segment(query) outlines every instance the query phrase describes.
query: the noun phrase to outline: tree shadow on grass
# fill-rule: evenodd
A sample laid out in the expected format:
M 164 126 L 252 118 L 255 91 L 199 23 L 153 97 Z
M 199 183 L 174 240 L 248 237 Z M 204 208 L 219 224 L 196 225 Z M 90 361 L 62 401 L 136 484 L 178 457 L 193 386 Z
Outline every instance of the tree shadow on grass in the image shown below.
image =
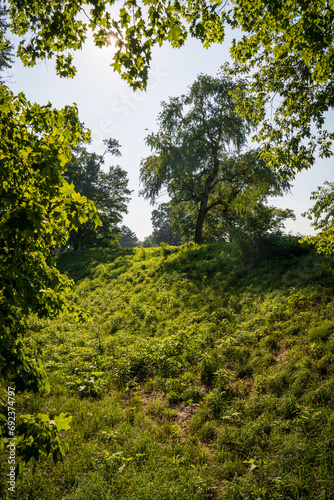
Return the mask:
M 119 258 L 120 262 L 130 261 L 136 250 L 135 248 L 131 248 L 121 249 L 123 248 L 111 249 L 106 248 L 102 249 L 88 249 L 76 251 L 70 251 L 60 255 L 57 260 L 57 266 L 61 273 L 65 274 L 75 281 L 76 284 L 87 277 L 92 276 L 97 266 L 101 264 L 110 264 Z
M 236 244 L 224 242 L 204 245 L 186 245 L 176 252 L 171 248 L 162 265 L 163 271 L 169 273 L 178 273 L 181 279 L 191 280 L 200 290 L 208 286 L 218 290 L 222 288 L 228 289 L 230 293 L 241 294 L 251 287 L 255 291 L 261 293 L 269 293 L 279 288 L 283 291 L 293 288 L 304 288 L 308 286 L 333 287 L 333 277 L 330 268 L 330 261 L 326 258 L 319 256 L 312 247 L 297 246 L 297 238 L 281 238 L 275 246 L 271 240 L 266 248 L 263 242 L 261 247 L 252 253 L 249 257 L 241 252 L 240 247 Z M 166 254 L 169 249 L 164 249 Z

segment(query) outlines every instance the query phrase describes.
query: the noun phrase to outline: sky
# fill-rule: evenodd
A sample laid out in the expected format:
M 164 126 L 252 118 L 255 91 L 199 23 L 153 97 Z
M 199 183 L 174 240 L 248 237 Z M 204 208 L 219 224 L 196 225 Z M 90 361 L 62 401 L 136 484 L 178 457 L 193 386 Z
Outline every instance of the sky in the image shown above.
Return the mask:
M 43 61 L 32 68 L 25 68 L 20 61 L 16 60 L 11 70 L 11 77 L 6 83 L 16 93 L 23 91 L 29 100 L 41 104 L 52 103 L 56 109 L 75 102 L 79 110 L 79 118 L 92 132 L 92 142 L 88 149 L 100 154 L 104 151 L 103 140 L 111 137 L 118 140 L 121 145 L 122 158 L 106 156 L 105 168 L 118 164 L 128 172 L 129 188 L 133 190 L 132 199 L 128 207 L 128 214 L 124 216 L 123 223 L 136 233 L 140 241 L 152 233 L 151 212 L 155 207 L 139 195 L 139 172 L 141 159 L 150 155 L 150 150 L 145 144 L 145 138 L 149 132 L 157 132 L 156 120 L 161 108 L 160 103 L 172 97 L 186 93 L 188 88 L 200 73 L 215 76 L 222 64 L 229 60 L 229 46 L 232 36 L 229 32 L 223 45 L 216 44 L 205 50 L 199 41 L 190 39 L 182 49 L 172 49 L 168 44 L 154 49 L 147 92 L 133 92 L 128 85 L 110 66 L 113 55 L 113 47 L 98 49 L 89 40 L 82 51 L 77 51 L 74 55 L 74 62 L 77 68 L 77 73 L 74 79 L 60 78 L 56 75 L 53 60 Z M 315 234 L 307 218 L 300 215 L 314 204 L 310 199 L 310 193 L 326 180 L 333 181 L 334 161 L 318 159 L 314 167 L 297 175 L 291 193 L 282 197 L 269 200 L 269 204 L 282 208 L 292 208 L 297 220 L 285 222 L 286 231 L 296 234 Z M 334 130 L 334 112 L 330 112 L 326 123 L 329 129 Z

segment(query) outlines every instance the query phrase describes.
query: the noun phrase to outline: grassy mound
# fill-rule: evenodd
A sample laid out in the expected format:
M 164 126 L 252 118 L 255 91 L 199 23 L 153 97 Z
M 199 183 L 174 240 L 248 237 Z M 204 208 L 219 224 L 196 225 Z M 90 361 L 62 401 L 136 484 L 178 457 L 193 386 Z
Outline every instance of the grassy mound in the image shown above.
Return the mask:
M 23 412 L 70 413 L 73 417 L 72 428 L 63 435 L 70 447 L 65 462 L 54 467 L 49 459 L 25 466 L 22 480 L 18 482 L 18 499 L 122 499 L 126 500 L 263 499 L 330 499 L 334 489 L 334 308 L 332 275 L 327 263 L 311 252 L 303 252 L 287 246 L 270 259 L 248 261 L 241 257 L 237 248 L 229 243 L 199 246 L 192 244 L 179 248 L 165 246 L 151 249 L 95 250 L 69 253 L 60 258 L 59 267 L 76 281 L 71 300 L 90 314 L 90 321 L 80 325 L 65 317 L 42 322 L 31 318 L 33 337 L 44 347 L 52 393 L 17 397 Z

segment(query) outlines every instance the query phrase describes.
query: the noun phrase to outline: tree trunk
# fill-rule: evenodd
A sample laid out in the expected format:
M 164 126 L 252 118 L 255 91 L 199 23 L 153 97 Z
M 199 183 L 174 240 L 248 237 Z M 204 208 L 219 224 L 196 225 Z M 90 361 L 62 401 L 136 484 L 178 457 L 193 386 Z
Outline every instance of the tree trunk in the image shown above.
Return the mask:
M 197 219 L 195 233 L 195 243 L 199 244 L 203 244 L 203 229 L 204 221 L 208 211 L 208 207 L 209 195 L 211 194 L 213 187 L 213 183 L 216 179 L 218 175 L 219 169 L 219 161 L 217 155 L 217 151 L 213 151 L 214 163 L 214 167 L 212 171 L 206 180 L 203 192 L 199 196 L 200 201 L 200 205 L 199 212 Z
M 207 210 L 206 211 L 207 207 L 208 199 L 206 196 L 205 198 L 203 198 L 200 204 L 200 207 L 197 219 L 195 233 L 195 243 L 200 244 L 204 243 L 203 242 L 203 226 Z
M 79 231 L 80 233 L 80 227 L 77 231 L 73 230 L 72 231 L 71 237 L 70 239 L 70 243 L 72 243 L 74 252 L 79 250 L 80 242 L 80 236 Z

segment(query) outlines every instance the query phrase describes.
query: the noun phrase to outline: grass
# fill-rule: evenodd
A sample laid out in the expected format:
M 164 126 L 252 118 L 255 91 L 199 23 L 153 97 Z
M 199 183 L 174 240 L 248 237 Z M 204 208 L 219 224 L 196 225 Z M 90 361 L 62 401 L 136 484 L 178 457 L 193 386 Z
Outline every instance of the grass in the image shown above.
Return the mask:
M 219 243 L 212 245 L 119 250 L 96 250 L 68 253 L 59 258 L 59 267 L 77 282 L 70 299 L 91 314 L 90 322 L 78 324 L 66 317 L 43 321 L 31 318 L 32 335 L 43 347 L 51 384 L 51 394 L 35 395 L 24 394 L 16 397 L 22 413 L 70 413 L 73 417 L 71 428 L 63 437 L 69 447 L 65 461 L 55 466 L 46 457 L 36 464 L 29 462 L 17 484 L 18 499 L 154 499 L 158 500 L 229 499 L 329 499 L 334 491 L 334 322 L 333 277 L 328 263 L 312 252 L 290 246 L 286 252 L 266 260 L 243 259 L 235 245 Z

